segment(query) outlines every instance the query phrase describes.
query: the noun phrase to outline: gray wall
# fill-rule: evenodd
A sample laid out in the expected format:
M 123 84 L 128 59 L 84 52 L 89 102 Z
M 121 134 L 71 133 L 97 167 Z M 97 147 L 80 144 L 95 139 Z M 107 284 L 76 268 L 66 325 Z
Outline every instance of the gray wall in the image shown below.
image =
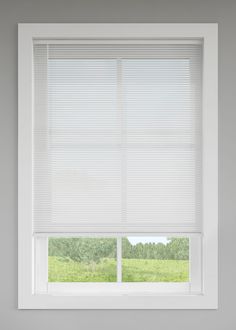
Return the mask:
M 0 136 L 1 154 L 0 163 L 1 168 L 0 175 L 0 219 L 1 223 L 0 242 L 0 330 L 12 329 L 27 330 L 70 329 L 74 328 L 86 330 L 93 329 L 101 330 L 114 329 L 125 329 L 134 330 L 149 329 L 214 330 L 236 330 L 235 296 L 236 292 L 236 259 L 232 253 L 235 249 L 236 225 L 235 213 L 236 209 L 236 186 L 235 181 L 236 159 L 236 110 L 235 106 L 236 82 L 236 1 L 232 0 L 54 0 L 0 0 Z M 17 26 L 17 22 L 58 22 L 110 22 L 190 22 L 219 22 L 219 28 L 219 181 L 219 212 L 220 216 L 219 255 L 220 264 L 219 273 L 219 310 L 145 311 L 98 311 L 57 311 L 17 310 Z

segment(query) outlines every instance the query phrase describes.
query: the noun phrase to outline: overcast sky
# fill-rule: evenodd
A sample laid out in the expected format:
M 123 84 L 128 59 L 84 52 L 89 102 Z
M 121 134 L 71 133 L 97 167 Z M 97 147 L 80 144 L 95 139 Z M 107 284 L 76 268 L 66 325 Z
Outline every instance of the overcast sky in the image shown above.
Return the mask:
M 167 237 L 136 237 L 132 236 L 134 237 L 128 237 L 128 239 L 132 245 L 135 245 L 139 243 L 161 243 L 166 244 L 168 242 Z

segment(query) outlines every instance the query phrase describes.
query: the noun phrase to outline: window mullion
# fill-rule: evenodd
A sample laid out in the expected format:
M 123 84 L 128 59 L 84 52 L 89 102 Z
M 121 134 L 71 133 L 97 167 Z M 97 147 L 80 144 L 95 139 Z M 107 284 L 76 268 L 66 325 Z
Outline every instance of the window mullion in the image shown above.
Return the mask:
M 117 283 L 121 283 L 122 281 L 122 237 L 118 237 L 117 240 Z

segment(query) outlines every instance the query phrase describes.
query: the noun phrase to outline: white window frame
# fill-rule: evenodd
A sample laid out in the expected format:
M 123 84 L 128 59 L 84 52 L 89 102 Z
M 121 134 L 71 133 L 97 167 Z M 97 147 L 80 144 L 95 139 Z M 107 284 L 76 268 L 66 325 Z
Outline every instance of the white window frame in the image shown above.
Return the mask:
M 189 294 L 202 294 L 202 266 L 201 262 L 202 244 L 202 238 L 201 234 L 195 233 L 187 234 L 181 233 L 163 233 L 143 235 L 141 236 L 156 237 L 184 237 L 189 239 L 189 280 L 185 282 L 122 282 L 122 237 L 132 236 L 140 237 L 140 234 L 115 234 L 99 233 L 59 234 L 42 234 L 34 235 L 34 294 L 41 294 L 64 295 L 96 294 L 111 295 L 121 295 L 128 294 L 133 295 L 142 294 L 146 295 L 149 294 L 180 294 L 184 295 Z M 116 282 L 100 282 L 96 283 L 74 282 L 48 282 L 48 239 L 51 237 L 61 237 L 65 238 L 72 237 L 94 237 L 115 238 L 117 242 L 117 251 L 116 255 L 117 271 L 116 269 L 117 278 Z
M 23 309 L 216 309 L 218 304 L 218 164 L 218 148 L 217 144 L 218 136 L 218 118 L 217 114 L 218 100 L 218 74 L 217 70 L 218 60 L 217 52 L 218 46 L 217 24 L 19 24 L 19 46 L 18 61 L 19 71 L 18 90 L 19 98 L 18 102 L 19 114 L 19 155 L 18 162 L 19 168 L 18 197 L 18 308 Z M 33 187 L 32 172 L 33 142 L 32 133 L 33 111 L 33 39 L 91 39 L 95 40 L 104 39 L 108 40 L 119 39 L 128 43 L 132 40 L 141 40 L 149 43 L 168 40 L 174 41 L 180 39 L 187 43 L 191 39 L 201 39 L 203 43 L 203 117 L 202 121 L 203 145 L 202 165 L 203 173 L 203 211 L 202 254 L 202 292 L 188 294 L 160 292 L 151 294 L 139 292 L 134 294 L 128 293 L 109 294 L 92 292 L 70 295 L 56 294 L 36 294 L 34 290 L 35 285 L 34 270 L 34 241 L 32 237 L 32 198 Z

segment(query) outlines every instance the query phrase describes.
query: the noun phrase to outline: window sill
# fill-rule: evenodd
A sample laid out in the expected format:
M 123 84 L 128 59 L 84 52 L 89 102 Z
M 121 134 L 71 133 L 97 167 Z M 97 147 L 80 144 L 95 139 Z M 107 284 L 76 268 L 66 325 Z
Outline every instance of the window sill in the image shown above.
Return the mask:
M 141 294 L 136 295 L 124 294 L 116 295 L 112 294 L 108 296 L 103 294 L 86 296 L 64 295 L 38 294 L 25 295 L 19 299 L 19 309 L 217 309 L 217 295 L 214 293 L 210 295 L 202 294 L 163 294 L 155 295 L 151 294 L 147 295 Z

